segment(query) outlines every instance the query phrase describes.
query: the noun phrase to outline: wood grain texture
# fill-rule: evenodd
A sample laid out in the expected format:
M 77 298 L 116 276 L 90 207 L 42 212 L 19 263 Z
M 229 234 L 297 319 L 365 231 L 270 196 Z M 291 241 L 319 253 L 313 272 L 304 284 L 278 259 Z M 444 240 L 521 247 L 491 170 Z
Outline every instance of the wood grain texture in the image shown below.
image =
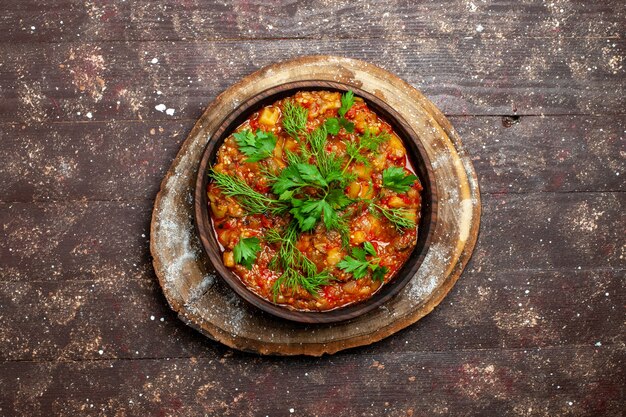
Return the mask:
M 176 358 L 149 360 L 104 360 L 85 362 L 0 362 L 0 373 L 7 376 L 0 386 L 5 394 L 0 400 L 2 410 L 21 410 L 30 416 L 51 413 L 65 415 L 134 415 L 299 416 L 323 415 L 344 416 L 423 416 L 444 415 L 465 416 L 471 414 L 507 416 L 533 415 L 548 416 L 572 415 L 589 416 L 619 416 L 623 405 L 621 399 L 624 359 L 623 349 L 612 347 L 569 346 L 565 348 L 476 350 L 424 353 L 367 352 L 361 349 L 329 358 L 266 358 L 230 352 L 205 358 Z
M 622 416 L 624 401 L 624 236 L 624 124 L 624 2 L 471 0 L 403 1 L 270 2 L 238 1 L 227 4 L 200 0 L 122 1 L 66 0 L 0 1 L 0 275 L 0 415 L 117 415 L 426 416 Z M 320 51 L 369 60 L 411 82 L 443 109 L 463 139 L 479 178 L 485 213 L 475 256 L 443 304 L 415 325 L 376 344 L 321 358 L 267 358 L 237 353 L 198 334 L 177 319 L 160 293 L 150 262 L 148 246 L 149 213 L 162 176 L 207 103 L 235 81 L 272 61 Z M 172 117 L 153 108 L 161 102 L 176 111 Z
M 0 276 L 0 281 L 85 281 L 110 280 L 116 277 L 125 281 L 141 277 L 149 280 L 155 278 L 151 274 L 149 250 L 149 237 L 150 213 L 153 203 L 150 199 L 135 203 L 98 201 L 80 202 L 0 203 L 0 255 L 3 261 Z M 485 215 L 482 220 L 481 235 L 469 266 L 485 272 L 537 270 L 562 271 L 606 269 L 626 269 L 623 253 L 626 237 L 621 233 L 626 207 L 626 192 L 592 193 L 569 193 L 499 194 L 483 195 L 482 204 Z
M 4 167 L 0 182 L 0 201 L 12 202 L 86 200 L 119 200 L 123 201 L 154 200 L 160 181 L 196 120 L 145 121 L 33 124 L 0 124 L 0 166 Z M 626 118 L 619 116 L 522 117 L 517 119 L 498 117 L 457 116 L 449 118 L 462 138 L 470 154 L 481 185 L 481 193 L 530 193 L 534 192 L 625 191 L 623 161 L 624 144 L 623 133 L 626 129 Z
M 31 43 L 40 42 L 74 42 L 78 40 L 102 42 L 122 40 L 163 41 L 190 40 L 207 41 L 229 39 L 278 39 L 301 38 L 323 39 L 362 38 L 374 39 L 441 38 L 483 37 L 504 39 L 523 38 L 593 38 L 604 37 L 619 38 L 626 12 L 623 2 L 616 0 L 597 2 L 569 1 L 542 2 L 480 1 L 445 0 L 434 2 L 413 2 L 398 0 L 379 2 L 339 0 L 329 4 L 312 4 L 303 0 L 284 2 L 243 1 L 219 2 L 163 0 L 156 2 L 84 2 L 77 0 L 60 0 L 48 1 L 46 10 L 36 0 L 24 0 L 17 3 L 3 3 L 0 7 L 0 41 Z
M 0 104 L 0 122 L 94 121 L 92 120 L 199 118 L 207 103 L 237 80 L 266 65 L 304 55 L 327 54 L 363 59 L 401 76 L 429 97 L 445 114 L 478 115 L 624 114 L 626 99 L 621 92 L 625 86 L 623 57 L 626 45 L 623 39 L 531 39 L 524 38 L 486 39 L 472 38 L 408 40 L 385 38 L 375 42 L 365 39 L 307 39 L 200 42 L 134 42 L 23 44 L 0 44 L 0 55 L 5 58 L 0 71 L 0 85 L 5 86 Z M 154 108 L 160 104 L 175 111 L 171 116 Z
M 365 62 L 339 57 L 318 55 L 304 57 L 268 66 L 243 79 L 225 91 L 209 106 L 188 137 L 165 177 L 156 198 L 152 217 L 150 245 L 155 271 L 168 302 L 183 320 L 216 340 L 237 349 L 264 354 L 293 355 L 304 354 L 317 356 L 378 341 L 412 324 L 431 311 L 445 296 L 469 260 L 476 240 L 480 221 L 480 198 L 475 174 L 461 142 L 448 120 L 418 91 L 391 73 Z M 222 122 L 243 102 L 281 84 L 308 80 L 331 81 L 354 86 L 378 98 L 394 109 L 416 134 L 430 161 L 434 178 L 429 181 L 437 187 L 436 224 L 423 261 L 408 283 L 398 295 L 376 309 L 345 322 L 314 325 L 303 325 L 273 317 L 247 304 L 219 285 L 212 259 L 202 256 L 193 218 L 193 195 L 195 191 L 199 162 L 209 141 L 217 140 Z
M 374 355 L 386 352 L 401 353 L 424 353 L 457 351 L 477 349 L 532 349 L 573 345 L 592 346 L 599 342 L 602 347 L 620 348 L 626 328 L 622 320 L 622 311 L 614 306 L 625 304 L 626 298 L 622 290 L 624 270 L 529 270 L 493 272 L 480 272 L 470 265 L 468 270 L 439 307 L 415 325 L 365 349 L 350 352 L 364 352 Z M 203 337 L 180 321 L 167 305 L 151 269 L 128 279 L 115 273 L 103 273 L 95 280 L 0 282 L 0 299 L 3 309 L 0 313 L 0 361 L 32 361 L 39 362 L 100 360 L 104 359 L 213 358 L 229 351 L 226 347 Z M 320 363 L 333 362 L 328 357 Z

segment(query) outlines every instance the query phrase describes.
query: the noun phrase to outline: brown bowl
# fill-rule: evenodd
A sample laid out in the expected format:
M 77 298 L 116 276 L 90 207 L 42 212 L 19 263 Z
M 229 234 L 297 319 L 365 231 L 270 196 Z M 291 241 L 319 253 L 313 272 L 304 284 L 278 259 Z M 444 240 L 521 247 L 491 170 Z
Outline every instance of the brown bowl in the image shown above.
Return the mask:
M 417 135 L 400 115 L 382 100 L 367 92 L 348 84 L 326 81 L 308 80 L 283 84 L 264 91 L 245 100 L 223 120 L 207 144 L 200 162 L 196 180 L 195 197 L 195 223 L 202 245 L 218 275 L 240 296 L 249 303 L 272 315 L 301 323 L 331 323 L 350 319 L 366 313 L 380 306 L 400 292 L 416 273 L 424 259 L 435 229 L 437 214 L 437 193 L 434 174 L 428 157 Z M 215 235 L 209 214 L 207 190 L 208 181 L 207 168 L 216 158 L 217 152 L 226 137 L 251 114 L 264 106 L 302 90 L 325 90 L 345 92 L 351 90 L 358 96 L 362 97 L 374 111 L 388 122 L 402 139 L 408 150 L 407 154 L 411 161 L 423 186 L 421 216 L 418 228 L 418 240 L 409 258 L 395 276 L 368 299 L 331 310 L 318 312 L 301 311 L 273 303 L 259 296 L 246 287 L 238 277 L 223 264 L 220 248 Z

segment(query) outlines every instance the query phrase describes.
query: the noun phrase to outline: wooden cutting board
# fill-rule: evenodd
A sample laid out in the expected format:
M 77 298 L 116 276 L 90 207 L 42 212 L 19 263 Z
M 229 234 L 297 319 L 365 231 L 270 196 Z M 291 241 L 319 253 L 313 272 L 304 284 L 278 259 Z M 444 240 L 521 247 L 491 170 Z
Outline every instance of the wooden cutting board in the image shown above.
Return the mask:
M 151 250 L 155 271 L 168 302 L 181 319 L 207 336 L 236 349 L 264 354 L 287 355 L 321 355 L 376 342 L 416 322 L 439 304 L 457 280 L 470 258 L 478 235 L 481 207 L 477 179 L 469 157 L 453 127 L 440 111 L 417 90 L 391 73 L 362 61 L 334 56 L 306 56 L 266 67 L 241 80 L 218 96 L 201 117 L 184 143 L 163 181 L 155 202 L 151 226 Z M 193 220 L 193 195 L 198 164 L 205 146 L 220 123 L 242 100 L 274 86 L 289 82 L 311 79 L 342 82 L 362 89 L 382 99 L 399 113 L 418 135 L 432 162 L 439 197 L 438 220 L 431 244 L 423 264 L 400 294 L 376 310 L 346 322 L 323 325 L 305 325 L 273 317 L 245 303 L 217 276 L 200 246 Z

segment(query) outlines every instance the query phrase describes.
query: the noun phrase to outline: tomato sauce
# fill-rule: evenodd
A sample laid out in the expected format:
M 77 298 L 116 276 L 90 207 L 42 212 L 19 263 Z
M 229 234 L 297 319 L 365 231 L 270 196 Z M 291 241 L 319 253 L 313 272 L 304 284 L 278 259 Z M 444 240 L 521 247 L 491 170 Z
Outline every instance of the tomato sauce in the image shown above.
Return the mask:
M 372 208 L 372 202 L 384 210 L 398 210 L 415 224 L 419 223 L 422 187 L 418 179 L 401 191 L 391 189 L 383 182 L 383 172 L 394 167 L 402 168 L 408 174 L 415 174 L 403 142 L 388 123 L 372 111 L 364 100 L 355 97 L 352 105 L 342 118 L 354 128 L 352 132 L 342 128 L 336 135 L 329 134 L 323 152 L 338 154 L 346 165 L 345 172 L 351 176 L 343 191 L 353 203 L 337 211 L 346 220 L 348 235 L 343 241 L 339 230 L 327 230 L 323 221 L 319 221 L 312 230 L 300 233 L 295 244 L 296 248 L 314 264 L 318 271 L 327 271 L 331 279 L 312 292 L 301 288 L 275 284 L 284 271 L 274 265 L 272 261 L 280 250 L 280 244 L 268 242 L 267 235 L 271 229 L 284 230 L 294 218 L 288 213 L 273 216 L 270 212 L 259 214 L 249 214 L 236 196 L 227 196 L 214 181 L 210 182 L 207 189 L 214 231 L 222 247 L 224 264 L 233 271 L 248 288 L 259 296 L 277 304 L 302 311 L 321 311 L 334 309 L 367 299 L 392 279 L 409 257 L 417 241 L 417 227 L 400 228 L 379 212 Z M 235 176 L 244 181 L 257 192 L 272 199 L 279 199 L 272 191 L 272 181 L 266 172 L 280 172 L 289 165 L 288 152 L 298 153 L 305 144 L 285 131 L 283 124 L 285 102 L 289 100 L 307 110 L 305 134 L 323 125 L 328 118 L 340 118 L 339 111 L 342 104 L 342 93 L 326 91 L 301 91 L 290 97 L 278 101 L 250 115 L 233 133 L 247 130 L 270 132 L 276 137 L 276 145 L 267 157 L 257 162 L 249 162 L 232 134 L 225 139 L 218 152 L 213 171 Z M 368 242 L 374 248 L 376 255 L 368 254 L 368 261 L 384 270 L 384 276 L 375 277 L 373 268 L 368 269 L 365 276 L 357 278 L 343 267 L 342 261 L 351 256 L 354 248 L 363 248 Z M 351 160 L 346 151 L 349 143 L 359 143 L 366 131 L 375 134 L 385 133 L 387 139 L 374 151 L 362 151 L 364 161 Z M 256 237 L 260 245 L 251 268 L 236 262 L 233 252 L 240 239 Z

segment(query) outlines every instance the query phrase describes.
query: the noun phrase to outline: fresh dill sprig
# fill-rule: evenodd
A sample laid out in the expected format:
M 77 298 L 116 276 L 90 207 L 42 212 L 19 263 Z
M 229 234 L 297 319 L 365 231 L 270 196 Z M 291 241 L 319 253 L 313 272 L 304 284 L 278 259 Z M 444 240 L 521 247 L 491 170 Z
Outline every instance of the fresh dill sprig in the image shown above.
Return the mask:
M 299 136 L 305 132 L 308 115 L 308 110 L 291 100 L 288 100 L 284 103 L 282 112 L 283 114 L 282 124 L 285 131 L 296 140 L 299 140 Z
M 369 207 L 370 212 L 376 216 L 380 216 L 381 215 L 389 221 L 398 231 L 403 232 L 403 229 L 409 229 L 417 227 L 414 214 L 408 209 L 404 208 L 387 208 L 379 205 L 371 201 Z
M 271 285 L 275 300 L 282 287 L 290 290 L 292 294 L 296 292 L 299 286 L 315 296 L 321 286 L 329 284 L 333 278 L 328 271 L 324 271 L 318 272 L 314 263 L 303 254 L 300 250 L 296 248 L 296 243 L 299 235 L 297 222 L 292 221 L 287 227 L 283 236 L 277 229 L 272 229 L 267 232 L 266 238 L 269 243 L 279 243 L 280 247 L 275 257 L 271 262 L 274 267 L 280 266 L 283 272 L 279 278 Z
M 328 133 L 324 125 L 322 125 L 306 135 L 306 139 L 311 149 L 311 153 L 314 155 L 319 155 L 324 149 L 327 143 L 327 137 Z
M 209 175 L 224 195 L 235 198 L 244 209 L 251 214 L 260 214 L 265 213 L 280 214 L 285 212 L 287 207 L 284 202 L 270 198 L 262 194 L 255 190 L 241 178 L 218 172 L 211 169 Z

